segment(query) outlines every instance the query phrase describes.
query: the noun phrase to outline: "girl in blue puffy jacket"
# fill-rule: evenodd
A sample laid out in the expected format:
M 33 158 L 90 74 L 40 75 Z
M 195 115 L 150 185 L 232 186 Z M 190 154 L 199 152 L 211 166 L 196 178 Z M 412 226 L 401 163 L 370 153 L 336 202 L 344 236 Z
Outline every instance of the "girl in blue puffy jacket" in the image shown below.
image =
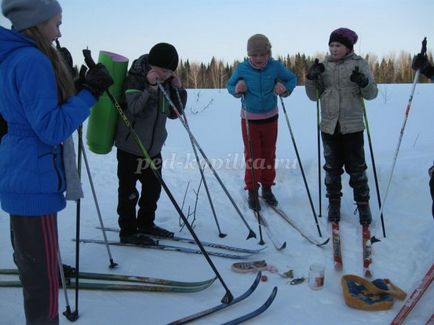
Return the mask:
M 242 103 L 241 122 L 246 167 L 245 174 L 245 187 L 248 191 L 248 203 L 250 208 L 254 210 L 260 210 L 260 205 L 256 198 L 259 185 L 262 185 L 262 195 L 268 204 L 277 205 L 277 201 L 270 188 L 274 183 L 276 174 L 275 169 L 275 157 L 278 123 L 278 117 L 277 96 L 288 97 L 295 87 L 297 82 L 297 77 L 279 61 L 275 60 L 271 57 L 271 44 L 267 37 L 261 34 L 255 34 L 248 39 L 247 46 L 248 58 L 238 65 L 235 69 L 227 84 L 228 92 L 238 98 L 243 97 Z M 251 143 L 253 158 L 249 154 L 249 139 Z M 249 127 L 250 140 L 247 135 L 247 123 Z M 256 184 L 252 181 L 254 175 Z
M 0 27 L 0 114 L 7 121 L 8 129 L 0 144 L 0 199 L 2 209 L 10 214 L 11 236 L 14 252 L 14 259 L 18 268 L 24 296 L 24 307 L 27 324 L 58 324 L 58 261 L 57 212 L 63 209 L 66 204 L 63 192 L 69 187 L 65 177 L 62 145 L 89 115 L 91 106 L 95 104 L 97 96 L 113 82 L 103 66 L 98 65 L 91 69 L 83 79 L 81 84 L 84 89 L 77 94 L 72 77 L 65 62 L 52 44 L 60 35 L 61 8 L 57 0 L 2 0 L 2 14 L 12 22 L 11 30 Z

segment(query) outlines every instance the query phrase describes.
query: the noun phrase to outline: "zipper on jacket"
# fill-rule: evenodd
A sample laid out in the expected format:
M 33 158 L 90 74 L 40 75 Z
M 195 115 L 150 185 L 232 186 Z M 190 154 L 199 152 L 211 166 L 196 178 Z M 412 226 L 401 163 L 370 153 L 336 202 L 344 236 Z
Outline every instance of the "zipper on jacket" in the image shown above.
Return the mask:
M 58 186 L 57 190 L 60 191 L 62 187 L 62 181 L 61 174 L 58 168 L 57 163 L 57 153 L 56 146 L 53 146 L 53 159 L 54 169 L 55 169 L 58 180 Z

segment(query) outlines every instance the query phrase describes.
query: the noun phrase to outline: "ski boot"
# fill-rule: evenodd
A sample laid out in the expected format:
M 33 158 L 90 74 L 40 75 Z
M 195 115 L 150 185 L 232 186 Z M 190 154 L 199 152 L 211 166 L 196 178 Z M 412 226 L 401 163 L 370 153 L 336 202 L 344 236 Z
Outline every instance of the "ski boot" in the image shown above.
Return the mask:
M 260 211 L 261 209 L 260 203 L 259 202 L 258 191 L 257 189 L 255 190 L 249 190 L 248 193 L 248 204 L 249 208 L 255 211 Z
M 339 199 L 329 199 L 328 214 L 328 221 L 330 222 L 339 223 L 340 219 L 340 210 L 341 200 Z
M 272 206 L 277 206 L 278 204 L 278 202 L 276 198 L 272 192 L 271 187 L 272 186 L 263 186 L 262 189 L 262 196 L 266 202 L 268 204 Z
M 150 226 L 139 229 L 138 233 L 139 232 L 141 234 L 154 236 L 164 238 L 170 238 L 174 237 L 174 233 L 167 230 L 163 228 L 159 227 L 154 224 L 153 224 Z
M 369 202 L 367 201 L 363 201 L 365 202 L 357 202 L 357 209 L 359 213 L 359 218 L 361 226 L 362 225 L 367 225 L 371 224 L 372 218 L 371 210 L 370 209 Z

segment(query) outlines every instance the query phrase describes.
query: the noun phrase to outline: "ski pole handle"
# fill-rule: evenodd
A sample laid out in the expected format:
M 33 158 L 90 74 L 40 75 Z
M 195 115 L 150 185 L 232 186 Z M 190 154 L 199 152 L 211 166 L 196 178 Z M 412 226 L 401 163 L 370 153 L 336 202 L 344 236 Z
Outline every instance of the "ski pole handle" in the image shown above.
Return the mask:
M 91 51 L 88 49 L 83 49 L 82 51 L 84 56 L 85 62 L 88 67 L 91 68 L 96 65 L 96 64 L 91 55 Z
M 425 54 L 426 56 L 427 46 L 427 41 L 426 36 L 422 42 L 421 54 L 424 56 Z

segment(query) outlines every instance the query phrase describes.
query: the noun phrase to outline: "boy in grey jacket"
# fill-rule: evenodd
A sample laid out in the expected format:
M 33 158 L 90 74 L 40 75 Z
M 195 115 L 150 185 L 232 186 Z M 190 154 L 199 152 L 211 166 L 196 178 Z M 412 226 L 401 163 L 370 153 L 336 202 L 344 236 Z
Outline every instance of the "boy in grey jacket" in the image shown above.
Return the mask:
M 363 98 L 369 100 L 373 99 L 377 96 L 378 90 L 367 63 L 364 59 L 354 53 L 353 47 L 358 37 L 354 31 L 346 28 L 340 28 L 330 33 L 329 46 L 330 55 L 326 57 L 323 63 L 316 62 L 309 68 L 306 78 L 305 88 L 307 95 L 311 100 L 316 101 L 318 96 L 321 103 L 321 132 L 325 162 L 324 168 L 326 172 L 325 181 L 327 196 L 329 200 L 328 218 L 329 222 L 340 222 L 340 202 L 342 194 L 341 176 L 343 172 L 343 166 L 350 177 L 349 183 L 353 190 L 353 197 L 357 204 L 361 224 L 370 224 L 372 219 L 369 203 L 369 191 L 368 180 L 365 172 L 367 168 L 365 160 L 364 143 Z
M 167 43 L 158 43 L 152 47 L 149 53 L 142 56 L 133 62 L 124 84 L 125 94 L 125 112 L 132 126 L 157 167 L 157 171 L 161 177 L 162 158 L 161 153 L 162 147 L 167 137 L 166 124 L 167 118 L 173 119 L 177 118 L 176 113 L 169 104 L 168 100 L 159 88 L 158 83 L 163 87 L 181 115 L 187 99 L 187 92 L 181 87 L 181 83 L 175 73 L 178 63 L 178 55 L 175 47 Z M 115 140 L 117 151 L 118 168 L 117 173 L 119 179 L 117 212 L 119 216 L 118 223 L 120 227 L 120 242 L 135 244 L 150 244 L 154 242 L 146 235 L 152 235 L 162 237 L 172 237 L 173 233 L 157 226 L 154 222 L 157 204 L 161 191 L 161 184 L 144 158 L 143 154 L 130 131 L 119 118 Z M 138 180 L 141 184 L 141 194 L 137 191 L 136 186 Z M 138 202 L 139 208 L 136 216 L 136 206 Z

